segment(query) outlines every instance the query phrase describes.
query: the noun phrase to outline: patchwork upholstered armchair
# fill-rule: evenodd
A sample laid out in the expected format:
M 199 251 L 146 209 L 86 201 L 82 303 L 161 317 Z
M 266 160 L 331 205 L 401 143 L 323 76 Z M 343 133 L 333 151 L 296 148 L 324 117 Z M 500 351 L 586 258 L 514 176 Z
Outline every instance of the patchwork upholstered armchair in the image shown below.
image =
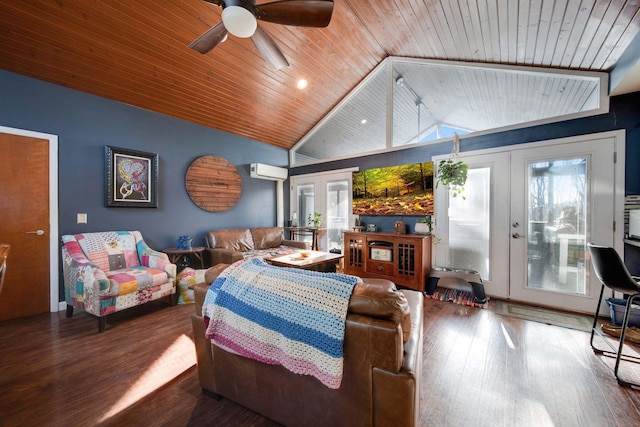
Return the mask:
M 138 231 L 113 231 L 67 235 L 62 236 L 62 256 L 64 277 L 65 297 L 67 308 L 66 316 L 72 318 L 74 307 L 83 309 L 88 313 L 98 317 L 99 323 L 99 333 L 105 330 L 106 318 L 109 314 L 175 294 L 176 265 L 169 262 L 167 255 L 149 248 Z

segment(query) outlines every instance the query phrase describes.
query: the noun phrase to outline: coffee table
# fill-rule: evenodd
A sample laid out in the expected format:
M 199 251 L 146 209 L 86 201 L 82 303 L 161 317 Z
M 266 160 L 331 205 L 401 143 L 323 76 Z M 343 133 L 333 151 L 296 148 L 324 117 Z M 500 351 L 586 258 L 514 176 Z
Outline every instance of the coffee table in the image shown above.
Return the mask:
M 308 257 L 304 258 L 298 253 L 273 257 L 266 257 L 265 260 L 266 261 L 273 265 L 283 267 L 290 267 L 325 272 L 336 272 L 336 266 L 341 259 L 344 258 L 344 254 L 339 254 L 327 252 L 311 251 Z

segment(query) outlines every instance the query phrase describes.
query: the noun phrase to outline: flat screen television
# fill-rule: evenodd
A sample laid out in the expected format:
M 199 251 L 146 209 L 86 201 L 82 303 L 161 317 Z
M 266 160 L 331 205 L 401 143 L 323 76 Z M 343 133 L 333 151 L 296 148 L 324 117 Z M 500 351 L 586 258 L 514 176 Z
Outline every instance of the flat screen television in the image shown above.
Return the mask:
M 369 169 L 353 173 L 353 215 L 419 216 L 433 215 L 433 180 L 434 162 L 429 162 L 419 163 L 397 166 Z

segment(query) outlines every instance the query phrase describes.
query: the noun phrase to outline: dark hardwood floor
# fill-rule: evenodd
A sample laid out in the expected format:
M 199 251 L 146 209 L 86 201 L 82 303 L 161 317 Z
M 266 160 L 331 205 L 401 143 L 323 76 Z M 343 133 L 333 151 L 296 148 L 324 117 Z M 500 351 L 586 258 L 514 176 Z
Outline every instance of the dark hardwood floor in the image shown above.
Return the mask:
M 202 395 L 198 383 L 190 322 L 193 306 L 171 306 L 161 300 L 111 317 L 104 333 L 98 334 L 96 320 L 80 312 L 67 320 L 62 312 L 0 323 L 0 426 L 274 426 L 272 422 L 225 399 L 217 401 Z M 640 391 L 620 387 L 612 375 L 612 359 L 594 355 L 589 346 L 589 333 L 496 315 L 493 300 L 485 310 L 425 299 L 425 338 L 420 421 L 425 426 L 640 426 Z M 640 376 L 640 365 L 632 365 L 633 373 Z

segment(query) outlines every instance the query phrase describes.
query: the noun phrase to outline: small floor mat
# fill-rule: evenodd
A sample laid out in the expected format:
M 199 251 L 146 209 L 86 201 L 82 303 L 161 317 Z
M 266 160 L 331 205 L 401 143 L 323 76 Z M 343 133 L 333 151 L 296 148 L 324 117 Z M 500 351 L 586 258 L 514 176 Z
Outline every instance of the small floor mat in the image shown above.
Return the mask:
M 448 301 L 453 302 L 457 304 L 477 307 L 482 308 L 487 308 L 488 304 L 488 297 L 486 302 L 481 304 L 474 301 L 472 292 L 463 291 L 452 289 L 438 287 L 431 295 L 426 295 L 427 298 L 431 298 L 442 301 Z
M 589 332 L 591 331 L 593 319 L 592 317 L 585 315 L 569 313 L 538 307 L 534 307 L 497 300 L 496 303 L 496 313 L 501 315 L 557 326 Z

